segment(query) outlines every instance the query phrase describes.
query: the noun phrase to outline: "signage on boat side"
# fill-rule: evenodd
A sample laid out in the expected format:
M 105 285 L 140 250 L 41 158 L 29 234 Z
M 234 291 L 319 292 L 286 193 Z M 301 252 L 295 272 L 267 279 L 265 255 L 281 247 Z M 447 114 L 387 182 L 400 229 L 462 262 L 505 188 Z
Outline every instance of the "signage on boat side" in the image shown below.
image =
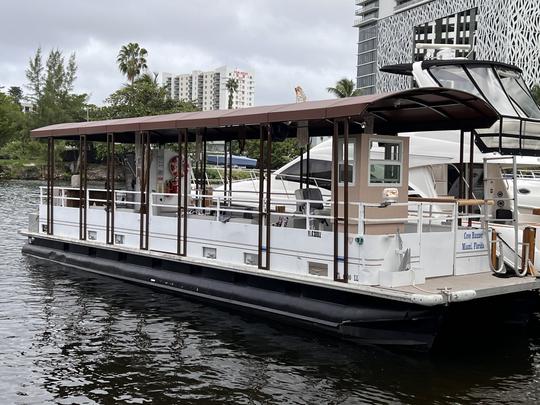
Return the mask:
M 462 231 L 462 238 L 458 239 L 458 243 L 457 250 L 462 252 L 483 250 L 486 248 L 484 231 L 480 230 L 471 230 L 467 231 Z

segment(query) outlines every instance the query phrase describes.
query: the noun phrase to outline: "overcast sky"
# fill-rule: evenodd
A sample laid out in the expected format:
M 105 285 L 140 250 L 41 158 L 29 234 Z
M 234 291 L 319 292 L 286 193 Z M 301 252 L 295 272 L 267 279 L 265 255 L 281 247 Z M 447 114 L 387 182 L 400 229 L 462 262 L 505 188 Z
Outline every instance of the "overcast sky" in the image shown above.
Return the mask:
M 256 105 L 294 102 L 294 87 L 301 84 L 310 100 L 330 97 L 325 89 L 342 77 L 355 78 L 357 30 L 352 27 L 354 16 L 354 0 L 154 0 L 150 1 L 130 0 L 1 0 L 0 35 L 0 86 L 22 86 L 26 83 L 25 72 L 29 59 L 40 45 L 46 54 L 52 48 L 60 48 L 66 55 L 75 51 L 79 68 L 75 91 L 89 93 L 91 102 L 101 104 L 106 97 L 126 82 L 118 70 L 115 60 L 121 46 L 129 42 L 137 42 L 148 50 L 148 63 L 151 71 L 159 72 L 184 73 L 193 70 L 210 70 L 222 65 L 252 71 L 256 81 Z

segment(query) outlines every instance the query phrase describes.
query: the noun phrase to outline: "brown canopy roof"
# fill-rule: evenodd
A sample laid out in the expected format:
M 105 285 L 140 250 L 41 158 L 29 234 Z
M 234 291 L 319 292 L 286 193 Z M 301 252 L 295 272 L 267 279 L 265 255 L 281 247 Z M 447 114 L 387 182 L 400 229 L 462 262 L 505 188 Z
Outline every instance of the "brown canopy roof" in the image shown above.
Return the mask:
M 104 140 L 107 133 L 120 134 L 116 138 L 118 142 L 132 142 L 136 131 L 149 131 L 154 142 L 173 142 L 179 129 L 206 128 L 208 139 L 230 139 L 238 132 L 235 126 L 246 126 L 246 137 L 258 137 L 256 125 L 262 124 L 285 123 L 293 128 L 298 121 L 309 121 L 310 135 L 330 135 L 331 119 L 351 117 L 354 125 L 359 125 L 364 113 L 372 113 L 374 117 L 375 133 L 391 134 L 402 132 L 460 129 L 466 130 L 491 126 L 498 118 L 494 109 L 481 99 L 471 94 L 457 90 L 441 88 L 422 88 L 393 93 L 371 95 L 341 99 L 326 100 L 229 110 L 219 110 L 170 114 L 111 120 L 58 124 L 33 130 L 30 135 L 35 138 L 52 137 L 63 139 L 77 139 L 79 135 L 88 135 L 90 140 Z M 291 137 L 297 132 L 291 130 Z

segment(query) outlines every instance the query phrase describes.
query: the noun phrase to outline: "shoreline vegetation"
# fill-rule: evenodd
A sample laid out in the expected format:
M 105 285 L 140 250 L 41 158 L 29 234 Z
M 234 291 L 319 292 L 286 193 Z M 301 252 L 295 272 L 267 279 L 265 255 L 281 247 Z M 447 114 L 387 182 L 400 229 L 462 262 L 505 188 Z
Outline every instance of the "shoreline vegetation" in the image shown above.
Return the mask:
M 45 180 L 47 161 L 47 144 L 31 138 L 30 133 L 32 129 L 60 123 L 116 119 L 182 112 L 191 112 L 200 110 L 193 102 L 173 99 L 167 86 L 158 83 L 158 74 L 150 71 L 148 67 L 148 51 L 137 43 L 129 43 L 121 47 L 116 60 L 117 67 L 127 80 L 121 87 L 106 98 L 102 107 L 88 102 L 88 94 L 78 94 L 74 92 L 78 69 L 75 52 L 66 58 L 60 49 L 52 49 L 45 59 L 40 47 L 30 59 L 25 73 L 27 81 L 22 87 L 12 86 L 6 89 L 0 84 L 0 179 Z M 78 142 L 56 141 L 55 150 L 57 166 L 55 171 L 57 179 L 68 180 L 78 172 Z M 88 142 L 89 170 L 88 177 L 89 181 L 104 181 L 106 177 L 106 146 L 100 143 Z M 273 169 L 283 166 L 305 151 L 293 138 L 273 143 L 272 154 Z M 327 88 L 328 92 L 339 98 L 360 95 L 360 90 L 356 89 L 352 80 L 343 77 L 334 87 Z M 231 153 L 257 159 L 259 155 L 259 141 L 248 140 L 244 143 L 234 142 L 231 146 Z M 126 145 L 118 145 L 115 158 L 122 177 L 129 177 L 125 162 L 133 157 L 133 148 Z M 238 91 L 238 82 L 231 78 L 226 82 L 229 109 L 233 104 L 233 97 Z M 248 170 L 238 170 L 231 172 L 234 180 L 250 179 L 253 175 Z M 208 171 L 209 181 L 223 179 L 223 169 L 216 167 Z
M 128 81 L 104 100 L 104 104 L 100 106 L 89 103 L 87 94 L 74 93 L 74 83 L 77 77 L 77 65 L 74 52 L 67 59 L 61 50 L 54 49 L 44 58 L 40 47 L 29 61 L 26 73 L 27 82 L 22 87 L 12 86 L 6 90 L 0 82 L 0 179 L 43 179 L 46 173 L 47 155 L 47 144 L 30 138 L 30 130 L 49 125 L 68 122 L 78 122 L 146 116 L 161 114 L 198 111 L 198 107 L 190 101 L 172 99 L 168 87 L 158 83 L 158 75 L 148 69 L 148 51 L 133 42 L 121 47 L 116 60 L 118 68 Z M 55 146 L 56 162 L 68 161 L 68 164 L 57 166 L 57 177 L 65 179 L 78 172 L 76 142 L 56 141 Z M 272 153 L 272 160 L 276 169 L 298 156 L 301 150 L 293 139 L 275 143 Z M 105 166 L 106 148 L 103 144 L 89 142 L 88 156 L 92 156 L 90 163 Z M 248 141 L 243 145 L 234 143 L 231 150 L 234 154 L 258 158 L 258 141 Z M 118 145 L 116 159 L 123 173 L 124 163 L 133 153 L 133 147 Z M 233 80 L 226 83 L 229 94 L 229 106 L 238 86 Z M 101 169 L 96 169 L 94 173 L 89 173 L 89 180 L 100 180 L 106 177 Z M 247 173 L 233 171 L 233 178 L 244 179 Z M 215 178 L 220 176 L 215 168 Z

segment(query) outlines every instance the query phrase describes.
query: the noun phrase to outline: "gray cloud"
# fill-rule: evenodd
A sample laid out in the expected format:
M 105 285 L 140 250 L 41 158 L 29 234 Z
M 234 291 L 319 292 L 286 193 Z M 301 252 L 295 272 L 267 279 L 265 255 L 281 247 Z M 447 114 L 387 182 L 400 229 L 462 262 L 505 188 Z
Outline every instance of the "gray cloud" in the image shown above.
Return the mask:
M 76 91 L 91 93 L 91 101 L 98 104 L 125 81 L 115 65 L 116 55 L 120 47 L 127 42 L 138 42 L 149 51 L 150 70 L 178 73 L 199 69 L 211 69 L 223 65 L 254 71 L 256 79 L 256 103 L 260 105 L 292 101 L 294 97 L 294 85 L 301 84 L 310 99 L 328 98 L 325 88 L 343 76 L 353 78 L 355 74 L 356 30 L 351 28 L 355 3 L 351 0 L 218 0 L 206 1 L 184 0 L 158 0 L 144 2 L 136 0 L 56 0 L 23 2 L 12 0 L 2 0 L 2 23 L 0 27 L 0 86 L 21 85 L 25 83 L 24 71 L 30 58 L 40 45 L 46 53 L 52 48 L 62 49 L 66 54 L 76 51 L 79 68 Z

